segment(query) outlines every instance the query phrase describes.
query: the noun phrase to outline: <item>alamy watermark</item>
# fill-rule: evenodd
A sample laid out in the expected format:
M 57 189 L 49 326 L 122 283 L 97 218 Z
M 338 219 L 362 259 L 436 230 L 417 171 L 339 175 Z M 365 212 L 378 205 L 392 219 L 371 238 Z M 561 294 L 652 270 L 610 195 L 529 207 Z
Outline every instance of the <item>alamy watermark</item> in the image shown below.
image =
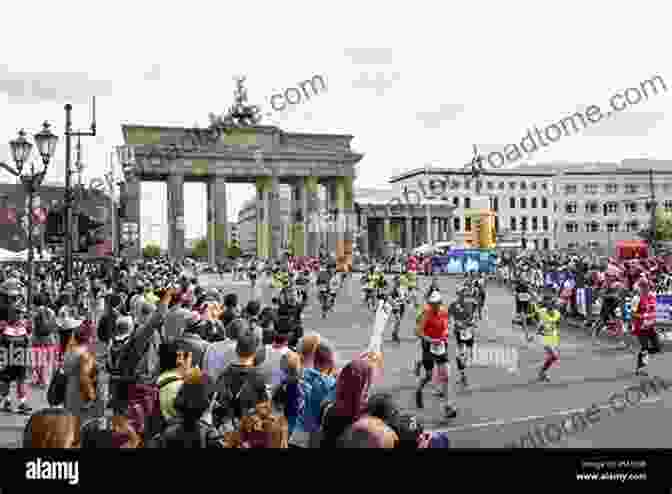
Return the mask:
M 37 460 L 26 462 L 25 467 L 26 470 L 25 475 L 26 480 L 57 480 L 64 481 L 71 485 L 79 485 L 79 461 L 53 461 L 37 458 Z
M 490 345 L 486 344 L 482 345 L 478 343 L 474 345 L 472 358 L 470 364 L 478 367 L 494 367 L 508 370 L 513 373 L 518 372 L 518 367 L 519 357 L 518 350 L 515 346 L 497 345 Z
M 636 407 L 641 403 L 643 395 L 648 399 L 650 395 L 666 391 L 672 386 L 672 381 L 663 379 L 658 376 L 641 381 L 638 385 L 631 385 L 623 391 L 612 395 L 607 401 L 606 414 L 602 413 L 604 408 L 597 404 L 578 412 L 572 414 L 559 424 L 555 423 L 546 424 L 543 428 L 535 426 L 525 435 L 520 437 L 517 441 L 507 444 L 506 448 L 539 448 L 559 442 L 565 438 L 577 435 L 598 423 L 606 416 L 610 416 L 614 413 L 621 414 L 629 407 Z

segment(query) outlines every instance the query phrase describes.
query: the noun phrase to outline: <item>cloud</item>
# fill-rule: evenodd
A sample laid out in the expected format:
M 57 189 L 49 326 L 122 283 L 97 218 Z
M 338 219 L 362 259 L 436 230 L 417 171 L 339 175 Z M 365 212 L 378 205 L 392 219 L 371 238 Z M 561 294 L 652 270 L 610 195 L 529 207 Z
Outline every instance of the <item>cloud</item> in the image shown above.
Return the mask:
M 631 108 L 627 108 L 623 111 L 619 112 L 612 112 L 608 117 L 604 118 L 596 123 L 589 125 L 579 134 L 592 137 L 646 137 L 665 117 L 664 112 L 646 112 L 636 111 Z M 587 105 L 578 107 L 576 111 L 585 113 Z M 608 110 L 604 108 L 603 113 L 607 114 Z
M 382 48 L 362 47 L 360 48 L 348 48 L 344 49 L 344 55 L 350 59 L 352 64 L 357 65 L 388 65 L 392 63 L 393 57 L 393 51 L 389 48 Z
M 357 89 L 371 89 L 375 90 L 378 97 L 382 97 L 385 91 L 393 86 L 395 81 L 399 80 L 400 76 L 398 72 L 393 73 L 388 77 L 382 72 L 376 72 L 372 78 L 370 72 L 361 72 L 359 79 L 353 80 L 352 83 L 352 88 Z
M 145 81 L 156 81 L 160 80 L 161 74 L 161 66 L 158 64 L 153 64 L 150 69 L 149 71 L 145 72 L 144 77 Z
M 7 93 L 10 103 L 32 103 L 48 101 L 80 103 L 89 103 L 91 96 L 109 96 L 112 92 L 112 81 L 93 80 L 88 78 L 88 74 L 72 72 L 68 73 L 46 72 L 11 72 L 7 65 L 0 65 L 0 93 Z
M 422 122 L 425 128 L 432 129 L 440 128 L 441 124 L 446 121 L 451 121 L 456 119 L 458 114 L 464 111 L 464 106 L 460 104 L 452 104 L 446 103 L 440 105 L 438 109 L 434 111 L 416 112 L 416 118 Z

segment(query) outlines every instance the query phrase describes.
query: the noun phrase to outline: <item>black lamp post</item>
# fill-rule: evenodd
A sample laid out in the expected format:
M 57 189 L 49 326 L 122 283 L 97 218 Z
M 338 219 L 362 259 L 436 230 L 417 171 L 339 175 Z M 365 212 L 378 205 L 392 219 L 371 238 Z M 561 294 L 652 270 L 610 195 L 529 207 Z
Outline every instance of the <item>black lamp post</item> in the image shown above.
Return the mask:
M 45 120 L 42 130 L 33 136 L 42 162 L 41 170 L 36 170 L 34 161 L 30 159 L 33 148 L 33 144 L 26 139 L 26 134 L 23 129 L 19 131 L 18 137 L 9 143 L 15 167 L 0 162 L 0 166 L 11 173 L 21 181 L 27 196 L 27 218 L 28 222 L 27 235 L 28 256 L 26 269 L 28 278 L 27 295 L 27 307 L 30 312 L 32 304 L 33 266 L 34 253 L 33 248 L 33 209 L 35 193 L 41 185 L 47 172 L 49 163 L 55 152 L 58 137 L 49 130 L 50 125 Z M 24 165 L 30 160 L 30 169 L 24 169 Z

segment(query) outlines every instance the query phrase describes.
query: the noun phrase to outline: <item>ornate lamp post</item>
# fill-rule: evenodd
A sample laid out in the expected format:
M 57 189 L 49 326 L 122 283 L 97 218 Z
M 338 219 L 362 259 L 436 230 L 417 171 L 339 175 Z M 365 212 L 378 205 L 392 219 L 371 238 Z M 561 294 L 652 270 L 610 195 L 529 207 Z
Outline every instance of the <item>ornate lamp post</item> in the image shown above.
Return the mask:
M 15 167 L 0 162 L 0 166 L 11 173 L 21 181 L 27 196 L 27 239 L 28 253 L 26 270 L 28 278 L 27 295 L 27 305 L 29 312 L 32 306 L 33 264 L 34 255 L 33 248 L 33 239 L 34 229 L 33 215 L 34 195 L 41 185 L 47 172 L 49 163 L 55 152 L 58 137 L 49 130 L 50 125 L 45 120 L 42 130 L 33 136 L 42 162 L 41 170 L 36 170 L 35 163 L 31 159 L 33 144 L 26 139 L 26 134 L 23 129 L 19 131 L 18 137 L 10 142 L 11 152 Z M 30 160 L 30 169 L 24 169 L 24 165 Z

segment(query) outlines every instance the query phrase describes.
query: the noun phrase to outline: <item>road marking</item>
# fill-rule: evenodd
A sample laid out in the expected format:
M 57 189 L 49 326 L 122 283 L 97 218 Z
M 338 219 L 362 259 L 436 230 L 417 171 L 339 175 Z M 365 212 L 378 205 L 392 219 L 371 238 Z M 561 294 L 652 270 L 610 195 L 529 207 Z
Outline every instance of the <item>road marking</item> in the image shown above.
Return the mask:
M 570 415 L 576 413 L 583 413 L 587 408 L 579 408 L 577 409 L 562 410 L 545 415 L 534 415 L 523 417 L 518 417 L 506 420 L 500 419 L 492 421 L 445 428 L 427 429 L 433 432 L 456 432 L 466 430 L 485 428 L 496 426 L 500 426 L 539 420 L 552 417 Z M 662 401 L 661 397 L 642 399 L 638 405 L 653 404 Z M 609 409 L 611 405 L 603 405 L 598 407 L 600 410 Z

